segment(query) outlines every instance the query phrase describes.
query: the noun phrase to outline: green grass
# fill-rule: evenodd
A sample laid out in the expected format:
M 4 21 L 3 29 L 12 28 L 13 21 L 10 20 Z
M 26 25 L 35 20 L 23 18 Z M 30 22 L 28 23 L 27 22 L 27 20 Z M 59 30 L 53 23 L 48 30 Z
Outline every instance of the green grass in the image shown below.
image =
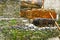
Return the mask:
M 60 24 L 60 20 L 58 20 L 57 23 Z
M 11 19 L 13 20 L 5 21 L 7 20 L 2 20 L 0 21 L 0 25 L 4 26 L 4 28 L 2 30 L 0 29 L 5 38 L 5 39 L 10 40 L 29 40 L 27 39 L 32 40 L 47 40 L 49 38 L 55 37 L 60 35 L 60 31 L 56 29 L 54 30 L 46 30 L 48 29 L 42 30 L 33 30 L 35 31 L 22 29 L 12 28 L 8 28 L 12 26 L 15 26 L 17 23 L 22 24 L 20 23 L 15 19 Z M 7 27 L 9 24 L 11 26 Z
M 18 29 L 11 29 L 5 28 L 2 30 L 2 34 L 5 35 L 6 40 L 8 38 L 11 40 L 29 40 L 27 39 L 32 40 L 48 40 L 46 39 L 54 37 L 59 36 L 60 32 L 59 34 L 60 31 L 56 30 L 40 30 L 34 31 L 21 29 L 16 30 Z

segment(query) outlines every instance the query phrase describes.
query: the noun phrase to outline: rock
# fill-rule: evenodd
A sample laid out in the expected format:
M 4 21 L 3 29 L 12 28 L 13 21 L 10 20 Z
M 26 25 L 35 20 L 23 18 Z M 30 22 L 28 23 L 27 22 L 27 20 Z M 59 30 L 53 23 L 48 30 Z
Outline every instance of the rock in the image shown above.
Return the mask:
M 58 37 L 52 37 L 54 38 L 50 38 L 47 40 L 60 40 Z

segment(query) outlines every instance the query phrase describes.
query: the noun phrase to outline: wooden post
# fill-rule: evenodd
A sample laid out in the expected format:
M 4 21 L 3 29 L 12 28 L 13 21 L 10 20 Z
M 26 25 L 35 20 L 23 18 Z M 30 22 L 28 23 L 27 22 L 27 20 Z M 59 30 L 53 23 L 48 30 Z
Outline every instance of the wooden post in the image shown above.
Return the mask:
M 32 0 L 32 4 L 34 4 L 34 0 Z
M 44 10 L 44 0 L 42 0 L 42 7 Z
M 26 0 L 22 0 L 24 1 Z

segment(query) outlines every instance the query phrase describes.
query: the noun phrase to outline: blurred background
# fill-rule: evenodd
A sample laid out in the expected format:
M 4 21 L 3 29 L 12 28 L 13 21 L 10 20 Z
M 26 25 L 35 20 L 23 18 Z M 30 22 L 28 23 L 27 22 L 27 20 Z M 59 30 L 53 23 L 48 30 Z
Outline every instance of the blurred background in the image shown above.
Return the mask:
M 0 0 L 0 40 L 52 40 L 53 39 L 54 40 L 56 39 L 59 40 L 60 36 L 60 30 L 57 30 L 57 28 L 55 24 L 53 28 L 52 25 L 53 25 L 55 21 L 57 22 L 60 27 L 60 0 L 44 0 L 44 5 L 42 2 L 42 0 Z M 50 10 L 44 10 L 43 9 L 53 9 L 54 10 L 54 14 L 55 12 L 57 16 L 56 15 L 56 20 L 52 20 L 53 19 L 49 20 L 51 19 L 42 19 L 41 17 L 41 20 L 36 18 L 38 20 L 30 20 L 29 18 L 25 18 L 25 16 L 23 17 L 22 18 L 20 14 L 22 10 L 22 15 L 25 14 L 26 15 L 25 13 L 28 13 L 27 15 L 28 15 L 29 17 L 29 13 L 32 13 L 30 12 L 36 13 L 35 15 L 35 17 L 41 8 L 42 10 L 43 10 L 41 14 L 44 15 L 43 13 L 46 11 L 46 12 Z M 43 24 L 43 22 L 45 22 L 48 24 L 48 22 L 52 24 L 51 26 L 49 23 L 49 25 L 45 25 L 45 23 Z M 42 26 L 41 27 L 39 26 L 34 25 L 33 23 L 38 24 L 36 25 L 40 25 L 41 23 Z M 42 9 L 42 8 L 42 5 L 45 7 Z M 48 15 L 49 14 L 46 15 L 47 17 Z M 49 38 L 53 38 L 51 39 Z M 33 11 L 34 10 L 36 11 Z M 40 24 L 39 23 L 40 21 Z

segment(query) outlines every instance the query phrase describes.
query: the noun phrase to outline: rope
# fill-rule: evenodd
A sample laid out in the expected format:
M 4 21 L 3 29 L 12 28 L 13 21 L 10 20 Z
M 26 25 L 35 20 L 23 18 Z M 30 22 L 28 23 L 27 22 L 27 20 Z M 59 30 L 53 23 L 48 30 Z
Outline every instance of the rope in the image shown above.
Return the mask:
M 56 27 L 57 25 L 58 30 L 60 30 L 60 28 L 57 22 L 55 20 Z M 52 19 L 54 20 L 54 18 L 51 13 L 52 12 L 49 13 Z

